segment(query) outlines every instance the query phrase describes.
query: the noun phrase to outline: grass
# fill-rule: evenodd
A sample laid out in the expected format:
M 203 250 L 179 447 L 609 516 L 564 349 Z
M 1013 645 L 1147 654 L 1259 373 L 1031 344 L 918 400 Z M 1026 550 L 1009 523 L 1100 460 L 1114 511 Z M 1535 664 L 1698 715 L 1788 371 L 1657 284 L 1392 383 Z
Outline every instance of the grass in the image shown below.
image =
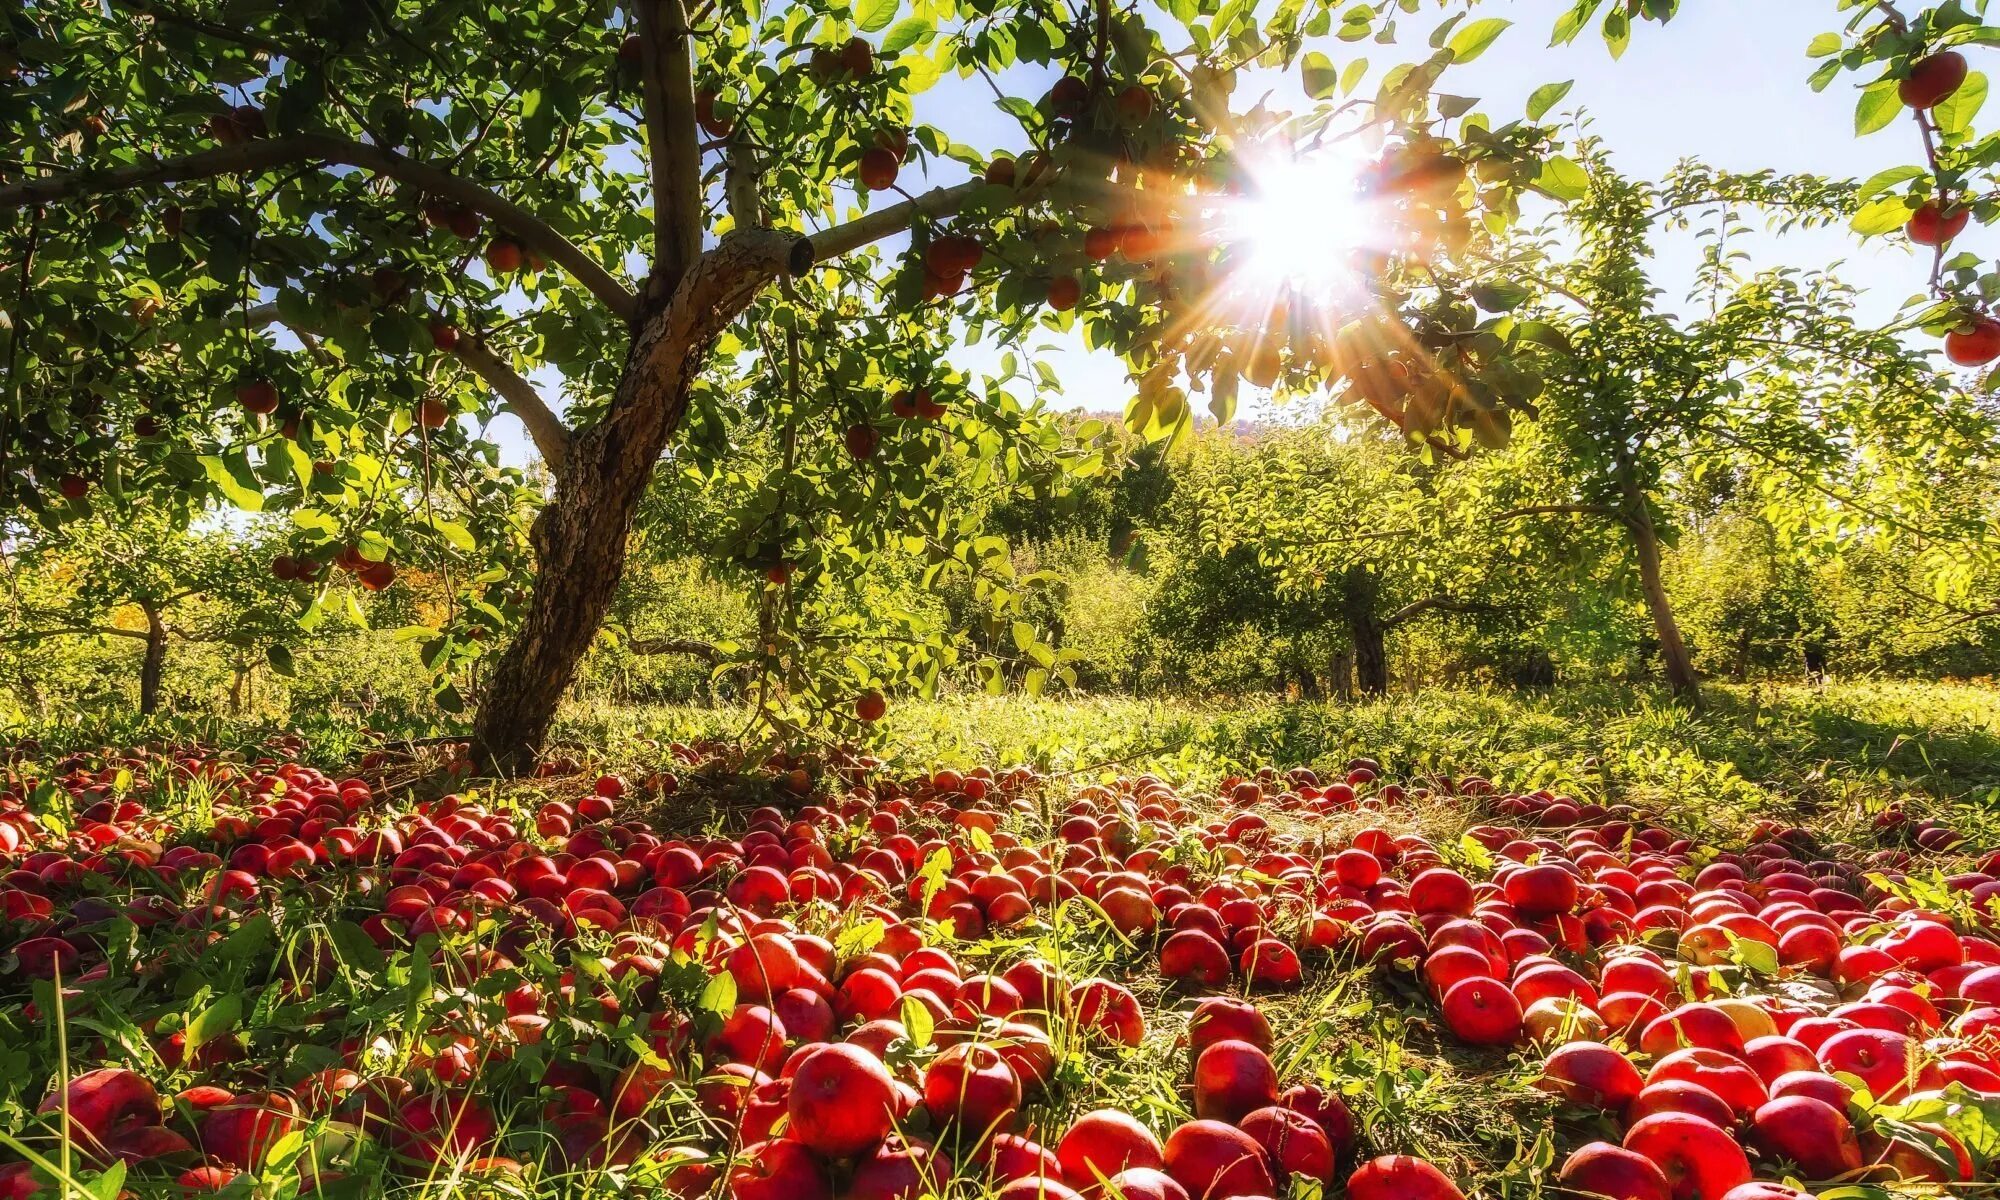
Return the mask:
M 1609 685 L 1535 692 L 1432 690 L 1356 704 L 1100 697 L 1037 700 L 1021 696 L 951 696 L 933 702 L 896 704 L 876 734 L 875 752 L 896 767 L 1026 764 L 1078 783 L 1149 771 L 1181 784 L 1210 785 L 1223 774 L 1269 764 L 1337 769 L 1357 755 L 1378 758 L 1392 774 L 1452 779 L 1474 771 L 1517 790 L 1544 787 L 1586 798 L 1634 804 L 1715 838 L 1739 834 L 1758 816 L 1811 823 L 1836 831 L 1858 829 L 1872 813 L 1893 802 L 1920 814 L 1948 813 L 1973 840 L 2000 833 L 2000 691 L 1972 685 L 1868 681 L 1818 687 L 1793 684 L 1709 685 L 1707 712 L 1694 714 L 1645 689 Z M 556 736 L 603 765 L 633 767 L 658 763 L 658 741 L 734 735 L 744 724 L 740 710 L 664 706 L 565 712 Z

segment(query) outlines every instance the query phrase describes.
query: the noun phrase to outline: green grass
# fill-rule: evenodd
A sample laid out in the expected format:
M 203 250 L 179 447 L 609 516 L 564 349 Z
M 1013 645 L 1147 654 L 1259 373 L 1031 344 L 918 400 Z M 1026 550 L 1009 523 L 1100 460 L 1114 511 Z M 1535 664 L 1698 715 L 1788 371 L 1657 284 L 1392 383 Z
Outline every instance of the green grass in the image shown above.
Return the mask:
M 1511 789 L 1545 787 L 1592 799 L 1630 803 L 1717 836 L 1739 832 L 1760 815 L 1846 830 L 1892 801 L 1924 814 L 1948 812 L 1973 839 L 2000 832 L 2000 692 L 1976 685 L 1858 681 L 1821 687 L 1790 685 L 1709 686 L 1707 712 L 1695 715 L 1646 689 L 1608 686 L 1533 692 L 1433 690 L 1357 704 L 1088 697 L 1070 699 L 962 696 L 893 705 L 871 748 L 896 767 L 1023 763 L 1080 782 L 1148 771 L 1185 784 L 1209 785 L 1226 773 L 1268 764 L 1338 769 L 1355 755 L 1378 758 L 1392 775 L 1454 779 L 1478 772 Z M 653 742 L 739 733 L 745 716 L 739 709 L 644 707 L 566 712 L 556 736 L 606 766 L 639 766 L 659 761 Z

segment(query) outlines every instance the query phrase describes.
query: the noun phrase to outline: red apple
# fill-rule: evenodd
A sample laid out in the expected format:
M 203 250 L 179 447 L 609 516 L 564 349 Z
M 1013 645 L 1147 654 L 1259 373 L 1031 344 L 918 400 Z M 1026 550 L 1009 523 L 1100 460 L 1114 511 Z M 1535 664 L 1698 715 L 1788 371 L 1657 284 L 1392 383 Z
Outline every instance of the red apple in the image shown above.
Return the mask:
M 802 1060 L 793 1079 L 788 1104 L 790 1122 L 786 1134 L 830 1159 L 850 1157 L 881 1141 L 893 1127 L 897 1106 L 896 1090 L 890 1074 L 879 1058 L 856 1045 L 828 1044 L 810 1051 Z
M 1804 1096 L 1791 1096 L 1772 1100 L 1758 1108 L 1752 1118 L 1752 1135 L 1763 1150 L 1796 1163 L 1807 1179 L 1830 1179 L 1861 1168 L 1863 1158 L 1856 1132 L 1843 1112 L 1820 1100 Z
M 1424 1160 L 1407 1156 L 1383 1156 L 1365 1163 L 1349 1177 L 1346 1187 L 1347 1200 L 1464 1200 L 1464 1195 L 1455 1183 L 1434 1165 Z
M 1659 1167 L 1669 1182 L 1674 1200 L 1720 1200 L 1725 1193 L 1752 1178 L 1747 1156 L 1732 1136 L 1706 1120 L 1679 1113 L 1658 1113 L 1641 1119 L 1626 1131 L 1622 1146 L 1645 1157 Z
M 1649 1158 L 1611 1143 L 1593 1142 L 1581 1147 L 1570 1155 L 1558 1172 L 1557 1181 L 1567 1192 L 1604 1197 L 1610 1200 L 1671 1200 L 1671 1189 L 1665 1174 Z

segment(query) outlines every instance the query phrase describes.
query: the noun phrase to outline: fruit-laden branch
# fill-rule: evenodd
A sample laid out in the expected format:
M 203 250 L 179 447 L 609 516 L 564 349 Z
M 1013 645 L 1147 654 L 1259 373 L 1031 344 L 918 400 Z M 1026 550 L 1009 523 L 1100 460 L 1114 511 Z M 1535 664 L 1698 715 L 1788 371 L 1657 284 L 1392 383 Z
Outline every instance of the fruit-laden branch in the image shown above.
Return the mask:
M 846 223 L 809 236 L 813 261 L 824 261 L 847 253 L 909 229 L 918 218 L 942 219 L 955 215 L 979 184 L 977 180 L 935 189 L 911 200 L 873 211 Z
M 324 134 L 303 134 L 288 137 L 256 140 L 171 159 L 142 162 L 105 170 L 88 170 L 25 181 L 0 188 L 0 211 L 148 187 L 313 162 L 349 166 L 394 178 L 429 194 L 444 197 L 481 212 L 531 249 L 563 267 L 621 318 L 630 321 L 636 312 L 636 298 L 599 263 L 535 214 L 473 181 L 388 149 Z
M 1460 600 L 1440 594 L 1415 601 L 1381 619 L 1379 623 L 1384 629 L 1392 629 L 1426 612 L 1442 612 L 1462 614 L 1489 614 L 1503 611 L 1502 606 L 1484 602 Z
M 484 380 L 502 400 L 505 408 L 520 420 L 547 465 L 558 474 L 563 468 L 573 435 L 531 384 L 503 361 L 474 334 L 460 334 L 451 351 Z M 254 328 L 283 320 L 275 302 L 251 307 L 245 314 L 245 323 Z M 319 331 L 293 328 L 303 337 Z
M 634 639 L 627 643 L 629 651 L 636 655 L 646 656 L 678 654 L 699 658 L 711 664 L 720 663 L 726 656 L 720 647 L 698 639 L 668 638 L 658 638 Z

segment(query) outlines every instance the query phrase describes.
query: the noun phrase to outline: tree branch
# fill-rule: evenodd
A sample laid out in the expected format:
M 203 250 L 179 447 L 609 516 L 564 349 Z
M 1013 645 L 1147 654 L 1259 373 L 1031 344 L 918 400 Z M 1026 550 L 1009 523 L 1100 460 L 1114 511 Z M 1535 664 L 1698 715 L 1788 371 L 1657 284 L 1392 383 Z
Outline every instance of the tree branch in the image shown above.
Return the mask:
M 1528 515 L 1559 514 L 1573 514 L 1617 517 L 1621 515 L 1616 506 L 1596 504 L 1547 504 L 1525 506 L 1509 509 L 1496 514 L 1492 519 L 1496 521 L 1509 520 Z
M 655 262 L 647 285 L 649 301 L 664 301 L 699 261 L 705 224 L 692 59 L 685 7 L 680 0 L 641 0 L 635 5 L 641 41 L 645 125 L 651 161 L 655 235 Z
M 278 41 L 256 33 L 213 22 L 182 12 L 156 0 L 112 0 L 112 8 L 125 7 L 136 13 L 151 17 L 157 22 L 175 25 L 213 38 L 271 54 L 297 59 L 309 56 L 311 51 L 300 45 Z
M 1469 614 L 1485 614 L 1503 611 L 1501 606 L 1483 602 L 1457 600 L 1441 594 L 1424 598 L 1406 605 L 1378 621 L 1384 629 L 1392 629 L 1413 618 L 1429 611 Z
M 980 181 L 968 181 L 957 185 L 938 188 L 910 200 L 873 211 L 846 223 L 809 236 L 814 261 L 826 261 L 909 229 L 919 217 L 942 219 L 954 215 L 978 186 Z
M 631 639 L 627 644 L 628 651 L 636 655 L 649 656 L 656 655 L 679 654 L 700 658 L 712 664 L 720 662 L 726 657 L 721 648 L 711 643 L 695 639 L 673 638 Z
M 460 336 L 453 348 L 458 357 L 485 381 L 522 423 L 541 456 L 553 472 L 560 474 L 564 469 L 571 442 L 570 431 L 529 382 L 504 362 L 478 337 L 469 333 Z
M 0 641 L 9 643 L 35 641 L 62 636 L 119 636 L 143 641 L 148 640 L 148 632 L 108 626 L 103 627 L 81 626 L 27 632 L 0 637 Z
M 283 138 L 261 139 L 166 160 L 152 160 L 109 169 L 50 176 L 0 187 L 0 211 L 224 175 L 254 172 L 296 163 L 315 162 L 349 166 L 387 176 L 478 210 L 545 258 L 561 265 L 621 318 L 630 321 L 637 310 L 634 296 L 592 257 L 530 211 L 471 180 L 385 148 L 323 134 L 302 134 Z
M 573 435 L 531 384 L 497 356 L 481 339 L 469 332 L 462 332 L 451 351 L 487 383 L 503 402 L 503 407 L 519 419 L 550 469 L 558 474 L 562 471 Z M 252 327 L 284 322 L 275 302 L 250 307 L 244 314 L 245 324 Z M 313 332 L 286 325 L 303 338 L 310 338 Z

